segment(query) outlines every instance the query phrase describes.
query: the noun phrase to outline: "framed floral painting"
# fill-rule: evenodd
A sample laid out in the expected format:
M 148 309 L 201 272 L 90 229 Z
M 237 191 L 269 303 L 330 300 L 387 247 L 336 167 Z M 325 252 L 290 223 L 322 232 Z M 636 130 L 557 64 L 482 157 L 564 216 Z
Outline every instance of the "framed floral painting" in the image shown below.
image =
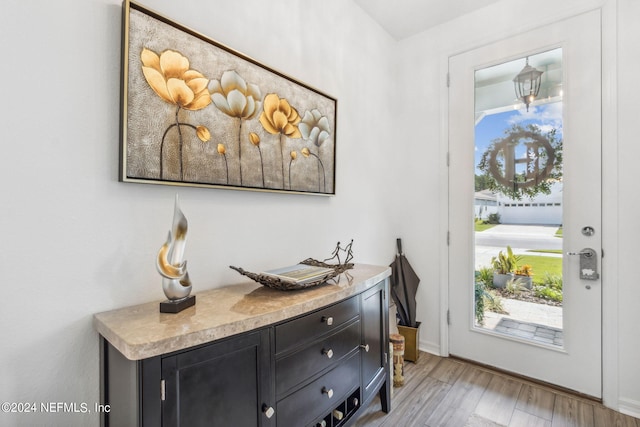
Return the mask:
M 135 3 L 125 0 L 123 8 L 123 54 L 121 163 L 120 180 L 129 182 L 331 195 L 335 194 L 336 127 L 337 101 L 331 97 Z

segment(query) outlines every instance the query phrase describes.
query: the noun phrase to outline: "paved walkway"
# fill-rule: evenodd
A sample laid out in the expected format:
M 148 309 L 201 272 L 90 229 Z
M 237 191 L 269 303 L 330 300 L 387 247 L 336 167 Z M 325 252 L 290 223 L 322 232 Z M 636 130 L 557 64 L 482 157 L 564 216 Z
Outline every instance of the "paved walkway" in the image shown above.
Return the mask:
M 504 309 L 510 314 L 501 314 L 485 311 L 485 319 L 484 328 L 490 329 L 502 333 L 520 338 L 529 339 L 537 342 L 559 346 L 563 346 L 562 317 L 562 307 L 551 306 L 544 304 L 539 304 L 505 298 L 502 300 Z

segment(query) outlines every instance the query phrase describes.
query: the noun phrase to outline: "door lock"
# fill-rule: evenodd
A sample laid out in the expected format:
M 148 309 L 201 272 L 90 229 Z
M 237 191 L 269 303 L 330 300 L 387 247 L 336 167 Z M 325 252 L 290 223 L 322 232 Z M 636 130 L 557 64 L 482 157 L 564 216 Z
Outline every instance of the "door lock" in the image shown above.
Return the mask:
M 567 255 L 572 256 L 580 256 L 580 279 L 587 280 L 598 280 L 599 276 L 597 268 L 597 252 L 593 249 L 589 248 L 585 248 L 578 252 L 567 252 Z M 586 289 L 590 289 L 589 285 Z
M 594 235 L 595 234 L 595 230 L 593 227 L 589 226 L 584 226 L 581 231 L 584 236 L 590 237 Z

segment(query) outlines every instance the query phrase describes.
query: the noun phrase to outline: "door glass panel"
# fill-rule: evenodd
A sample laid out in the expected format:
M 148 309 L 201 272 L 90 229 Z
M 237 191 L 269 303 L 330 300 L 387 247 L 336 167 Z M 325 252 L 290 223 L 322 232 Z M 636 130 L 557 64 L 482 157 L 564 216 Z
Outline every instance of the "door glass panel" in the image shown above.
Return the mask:
M 563 132 L 562 109 L 562 50 L 559 48 L 475 71 L 475 183 L 474 206 L 475 284 L 474 327 L 507 337 L 559 348 L 563 347 L 562 274 L 562 234 L 563 212 L 562 151 Z

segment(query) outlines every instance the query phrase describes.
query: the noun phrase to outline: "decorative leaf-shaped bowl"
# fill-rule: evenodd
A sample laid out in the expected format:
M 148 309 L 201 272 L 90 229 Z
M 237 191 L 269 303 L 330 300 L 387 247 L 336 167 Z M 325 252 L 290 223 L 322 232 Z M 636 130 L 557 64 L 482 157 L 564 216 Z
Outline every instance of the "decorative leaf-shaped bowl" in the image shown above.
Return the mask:
M 274 289 L 283 290 L 297 290 L 304 289 L 320 285 L 352 268 L 354 264 L 349 262 L 353 259 L 352 249 L 353 239 L 344 249 L 340 247 L 340 242 L 338 242 L 332 257 L 323 261 L 319 261 L 311 258 L 308 258 L 298 263 L 315 267 L 321 267 L 331 269 L 327 273 L 311 281 L 305 282 L 296 282 L 261 273 L 255 273 L 247 271 L 239 267 L 230 266 L 230 268 L 237 271 L 241 274 L 263 285 Z M 344 262 L 340 262 L 340 251 L 346 252 L 346 258 Z M 336 258 L 339 264 L 330 264 L 325 262 Z

